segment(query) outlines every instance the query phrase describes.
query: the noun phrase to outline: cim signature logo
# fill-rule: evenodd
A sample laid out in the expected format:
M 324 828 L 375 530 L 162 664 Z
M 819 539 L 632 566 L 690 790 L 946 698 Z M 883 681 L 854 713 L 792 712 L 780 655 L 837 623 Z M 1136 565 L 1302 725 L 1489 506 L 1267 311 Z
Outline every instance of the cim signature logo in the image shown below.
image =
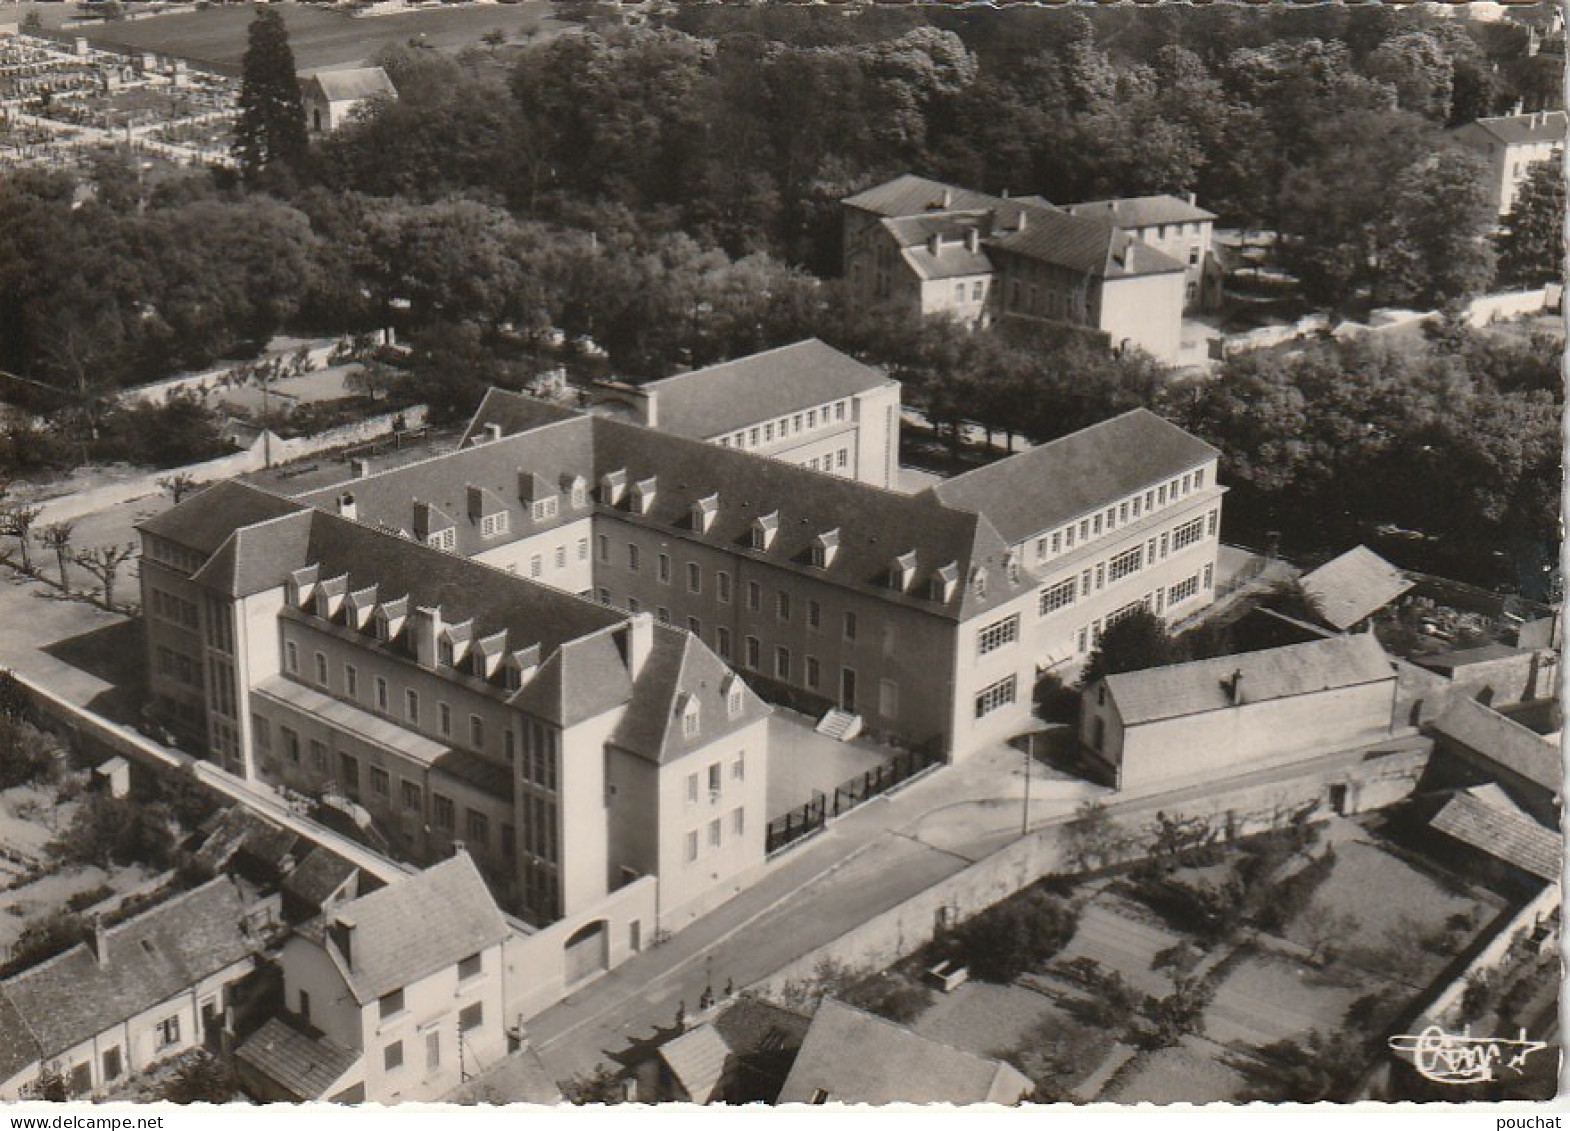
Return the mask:
M 1524 1029 L 1520 1029 L 1518 1038 L 1473 1037 L 1469 1027 L 1460 1034 L 1449 1033 L 1437 1025 L 1431 1025 L 1420 1034 L 1392 1036 L 1388 1043 L 1392 1050 L 1410 1055 L 1412 1064 L 1422 1076 L 1437 1083 L 1459 1085 L 1487 1082 L 1496 1079 L 1496 1067 L 1509 1069 L 1520 1075 L 1529 1055 L 1547 1047 L 1545 1042 L 1528 1040 Z

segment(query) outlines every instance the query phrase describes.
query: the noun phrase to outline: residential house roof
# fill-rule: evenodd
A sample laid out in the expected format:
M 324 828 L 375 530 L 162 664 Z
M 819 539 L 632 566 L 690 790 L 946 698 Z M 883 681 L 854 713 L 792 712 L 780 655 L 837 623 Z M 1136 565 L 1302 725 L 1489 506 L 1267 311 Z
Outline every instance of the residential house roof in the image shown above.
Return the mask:
M 191 989 L 204 979 L 250 958 L 260 947 L 246 929 L 244 907 L 234 883 L 222 875 L 188 892 L 182 893 L 118 925 L 101 929 L 101 941 L 107 960 L 101 963 L 92 942 L 85 942 L 5 980 L 0 989 L 45 1058 L 54 1056 Z M 8 1050 L 0 1061 L 14 1061 L 18 1053 Z
M 4 988 L 0 985 L 0 1083 L 9 1080 L 41 1061 L 46 1054 L 21 1013 L 5 993 Z
M 360 872 L 355 864 L 327 848 L 319 846 L 309 851 L 281 884 L 283 894 L 318 910 L 352 883 Z
M 1561 835 L 1539 823 L 1495 787 L 1491 792 L 1487 786 L 1456 792 L 1430 822 L 1432 828 L 1543 880 L 1555 882 L 1561 877 L 1564 861 L 1564 844 Z
M 364 67 L 333 70 L 316 72 L 305 79 L 303 84 L 317 86 L 328 101 L 354 101 L 381 95 L 397 97 L 397 89 L 382 67 Z
M 1562 791 L 1564 772 L 1559 748 L 1526 727 L 1473 699 L 1462 699 L 1431 724 L 1436 733 L 1540 787 L 1553 796 Z
M 393 991 L 416 982 L 471 955 L 504 942 L 509 930 L 476 866 L 466 852 L 460 851 L 449 859 L 364 896 L 335 905 L 325 916 L 325 920 L 352 922 L 350 953 L 346 962 L 334 943 L 326 943 L 357 1001 L 365 1005 Z
M 1158 482 L 1177 476 L 1217 458 L 1217 449 L 1142 407 L 930 487 L 930 492 L 949 506 L 984 514 L 1008 543 L 1017 544 Z
M 308 1035 L 279 1017 L 272 1017 L 236 1050 L 235 1056 L 302 1101 L 322 1100 L 359 1060 L 360 1054 L 342 1047 L 321 1034 Z
M 927 1103 L 970 1104 L 986 1103 L 1015 1104 L 1034 1089 L 1031 1081 L 1011 1065 L 932 1040 L 898 1024 L 851 1007 L 831 998 L 825 998 L 818 1008 L 793 1067 L 779 1097 L 779 1103 L 833 1102 L 855 1104 Z
M 1216 215 L 1182 198 L 1168 194 L 1082 202 L 1060 205 L 1063 211 L 1080 216 L 1098 216 L 1108 219 L 1120 228 L 1131 230 L 1161 225 L 1213 221 Z
M 1564 142 L 1567 130 L 1567 116 L 1565 110 L 1549 111 L 1478 119 L 1472 124 L 1505 145 L 1533 144 L 1544 142 Z
M 560 1089 L 532 1046 L 525 1045 L 479 1072 L 442 1097 L 443 1102 L 468 1105 L 497 1105 L 520 1104 L 555 1105 L 563 1101 Z
M 842 204 L 884 216 L 898 217 L 916 215 L 927 212 L 943 212 L 989 210 L 1007 202 L 1007 198 L 998 197 L 911 174 L 904 174 L 889 181 L 871 187 L 844 199 Z M 1027 198 L 1034 203 L 1042 198 Z
M 1317 614 L 1331 626 L 1344 631 L 1382 609 L 1413 587 L 1412 583 L 1393 565 L 1366 547 L 1358 546 L 1301 577 L 1301 586 L 1315 604 Z
M 721 1099 L 726 1063 L 731 1054 L 730 1046 L 712 1025 L 702 1023 L 659 1047 L 658 1054 L 665 1062 L 681 1090 L 691 1102 L 702 1104 Z
M 578 417 L 580 413 L 571 408 L 515 391 L 491 388 L 487 392 L 465 429 L 458 446 L 462 448 L 486 440 L 486 425 L 495 425 L 504 436 L 532 430 L 547 424 Z
M 987 243 L 989 249 L 1000 250 L 1079 271 L 1092 277 L 1118 278 L 1186 271 L 1184 264 L 1153 247 L 1146 246 L 1108 220 L 1098 217 L 1070 214 L 1057 209 L 1015 207 L 1015 218 L 1003 220 Z M 1021 215 L 1028 221 L 1025 227 L 1018 226 Z
M 717 438 L 737 429 L 838 400 L 893 383 L 885 374 L 815 339 L 810 339 L 738 359 L 644 384 L 640 390 L 656 398 L 656 429 L 698 439 Z
M 1396 679 L 1395 666 L 1372 634 L 1358 634 L 1191 662 L 1110 675 L 1103 680 L 1125 725 L 1136 725 L 1231 708 L 1236 704 L 1228 686 L 1239 672 L 1242 704 L 1256 703 Z
M 974 252 L 963 243 L 946 242 L 939 244 L 935 253 L 927 244 L 903 248 L 900 254 L 919 278 L 934 281 L 990 275 L 994 269 L 992 261 L 980 246 Z

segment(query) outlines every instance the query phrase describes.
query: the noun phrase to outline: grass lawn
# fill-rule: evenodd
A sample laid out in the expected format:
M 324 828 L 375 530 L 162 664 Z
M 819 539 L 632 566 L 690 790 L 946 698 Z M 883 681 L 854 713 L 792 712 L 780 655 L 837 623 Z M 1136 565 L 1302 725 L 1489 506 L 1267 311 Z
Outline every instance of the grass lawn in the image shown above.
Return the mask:
M 1328 979 L 1308 964 L 1279 954 L 1261 953 L 1244 958 L 1233 967 L 1217 989 L 1216 996 L 1204 1017 L 1205 1034 L 1216 1042 L 1257 1048 L 1285 1039 L 1298 1039 L 1317 1029 L 1323 1032 L 1341 1030 L 1348 1006 L 1378 986 L 1373 978 Z
M 325 8 L 285 3 L 272 5 L 283 13 L 299 72 L 365 64 L 385 47 L 405 44 L 421 36 L 424 46 L 451 51 L 477 42 L 489 30 L 502 29 L 515 43 L 547 28 L 550 7 L 541 0 L 526 0 L 522 3 L 457 5 L 360 18 Z M 111 22 L 72 30 L 99 47 L 128 49 L 184 58 L 236 76 L 245 47 L 247 30 L 254 14 L 251 5 L 225 5 L 141 19 Z M 74 6 L 59 4 L 0 5 L 0 18 L 36 6 L 48 26 L 58 26 L 61 9 L 74 16 Z
M 1162 996 L 1172 992 L 1172 983 L 1166 972 L 1151 969 L 1156 955 L 1180 942 L 1183 936 L 1152 923 L 1149 913 L 1118 896 L 1103 892 L 1082 908 L 1078 930 L 1068 946 L 1055 957 L 1054 965 L 1062 965 L 1082 957 L 1094 958 L 1105 970 L 1119 972 L 1138 992 Z
M 1243 1073 L 1229 1064 L 1222 1050 L 1208 1040 L 1190 1036 L 1171 1047 L 1140 1054 L 1116 1075 L 1109 1087 L 1097 1098 L 1100 1102 L 1123 1103 L 1150 1102 L 1179 1102 L 1200 1103 L 1233 1101 L 1246 1094 L 1250 1083 Z

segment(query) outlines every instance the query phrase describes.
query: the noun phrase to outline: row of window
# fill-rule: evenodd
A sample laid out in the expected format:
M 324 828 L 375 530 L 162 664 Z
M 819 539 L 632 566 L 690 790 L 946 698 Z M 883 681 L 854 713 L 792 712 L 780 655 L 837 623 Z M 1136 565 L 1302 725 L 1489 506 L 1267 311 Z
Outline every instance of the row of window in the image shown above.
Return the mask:
M 156 588 L 149 588 L 151 612 L 154 616 L 165 621 L 193 631 L 199 626 L 197 605 L 193 602 Z
M 721 848 L 723 837 L 722 833 L 723 823 L 721 818 L 715 818 L 708 822 L 706 839 L 707 847 L 710 852 Z M 741 806 L 731 810 L 729 821 L 732 839 L 741 839 L 745 833 L 745 811 Z M 693 830 L 686 833 L 685 848 L 685 861 L 690 864 L 699 859 L 700 830 Z
M 1141 495 L 1135 495 L 1094 514 L 1082 518 L 1048 534 L 1043 534 L 1036 539 L 1036 559 L 1040 561 L 1065 553 L 1095 538 L 1111 532 L 1156 510 L 1185 498 L 1204 487 L 1207 472 L 1202 468 L 1148 489 Z M 1210 518 L 1213 534 L 1217 511 L 1213 511 Z
M 1218 511 L 1211 511 L 1208 515 L 1198 517 L 1177 527 L 1170 533 L 1151 538 L 1143 546 L 1136 546 L 1115 555 L 1107 561 L 1085 569 L 1077 579 L 1069 578 L 1040 591 L 1037 615 L 1044 617 L 1070 605 L 1078 598 L 1117 582 L 1166 557 L 1215 534 L 1218 517 Z
M 743 449 L 752 448 L 797 436 L 824 426 L 846 421 L 849 401 L 841 400 L 832 404 L 810 409 L 718 438 L 719 446 Z
M 1098 642 L 1104 629 L 1127 617 L 1140 608 L 1146 608 L 1159 615 L 1196 596 L 1202 587 L 1209 589 L 1213 582 L 1213 565 L 1207 564 L 1202 572 L 1179 581 L 1164 589 L 1159 587 L 1139 600 L 1128 604 L 1078 630 L 1076 645 L 1076 653 L 1083 655 Z
M 542 552 L 531 554 L 529 559 L 527 576 L 534 580 L 544 576 L 545 570 L 546 555 Z M 560 571 L 568 566 L 568 547 L 564 544 L 556 546 L 551 555 L 554 570 Z M 588 561 L 589 551 L 589 539 L 585 537 L 578 539 L 576 547 L 576 561 L 582 563 Z M 508 566 L 509 572 L 518 573 L 520 567 L 515 563 Z
M 160 675 L 194 687 L 201 686 L 200 666 L 197 661 L 191 657 L 162 645 L 156 647 L 156 669 Z
M 827 472 L 843 471 L 847 469 L 849 461 L 849 448 L 843 447 L 819 457 L 814 457 L 806 461 L 804 465 L 812 470 Z
M 717 804 L 724 792 L 722 763 L 717 761 L 710 764 L 703 775 L 710 803 Z M 685 799 L 689 807 L 697 804 L 700 796 L 700 775 L 697 771 L 687 774 L 686 782 Z M 745 779 L 745 752 L 743 749 L 731 763 L 730 777 L 732 781 L 739 783 Z

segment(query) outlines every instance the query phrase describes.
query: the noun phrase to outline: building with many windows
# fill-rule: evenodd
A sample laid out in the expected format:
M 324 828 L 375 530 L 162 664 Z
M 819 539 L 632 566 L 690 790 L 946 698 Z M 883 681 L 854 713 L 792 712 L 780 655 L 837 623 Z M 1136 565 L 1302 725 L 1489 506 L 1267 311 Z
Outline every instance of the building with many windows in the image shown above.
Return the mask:
M 898 467 L 900 383 L 814 338 L 710 367 L 635 386 L 607 385 L 596 399 L 596 412 L 619 408 L 636 421 L 659 430 L 780 459 L 817 470 L 887 488 L 895 486 Z
M 1011 318 L 1083 328 L 1103 335 L 1112 348 L 1138 347 L 1168 365 L 1179 360 L 1189 268 L 1159 238 L 1122 228 L 1108 205 L 1056 207 L 1039 197 L 996 197 L 906 174 L 842 200 L 845 275 L 851 294 L 867 304 L 896 303 L 925 315 L 946 315 L 974 325 Z
M 680 924 L 743 887 L 763 862 L 768 751 L 763 698 L 818 716 L 832 708 L 858 715 L 868 730 L 959 760 L 1028 726 L 1034 685 L 1045 671 L 1073 675 L 1105 626 L 1141 606 L 1176 621 L 1205 605 L 1213 591 L 1221 496 L 1214 448 L 1141 409 L 909 496 L 781 459 L 492 391 L 456 451 L 287 498 L 235 483 L 214 486 L 142 525 L 152 698 L 189 740 L 232 771 L 305 795 L 353 801 L 400 856 L 438 860 L 461 840 L 510 908 L 539 923 L 577 914 L 641 876 L 658 876 L 660 924 Z
M 1222 297 L 1223 269 L 1213 250 L 1213 227 L 1216 215 L 1198 206 L 1192 193 L 1185 199 L 1167 194 L 1076 203 L 1062 206 L 1070 215 L 1105 218 L 1145 245 L 1152 247 L 1185 266 L 1185 311 L 1212 310 L 1219 305 Z

